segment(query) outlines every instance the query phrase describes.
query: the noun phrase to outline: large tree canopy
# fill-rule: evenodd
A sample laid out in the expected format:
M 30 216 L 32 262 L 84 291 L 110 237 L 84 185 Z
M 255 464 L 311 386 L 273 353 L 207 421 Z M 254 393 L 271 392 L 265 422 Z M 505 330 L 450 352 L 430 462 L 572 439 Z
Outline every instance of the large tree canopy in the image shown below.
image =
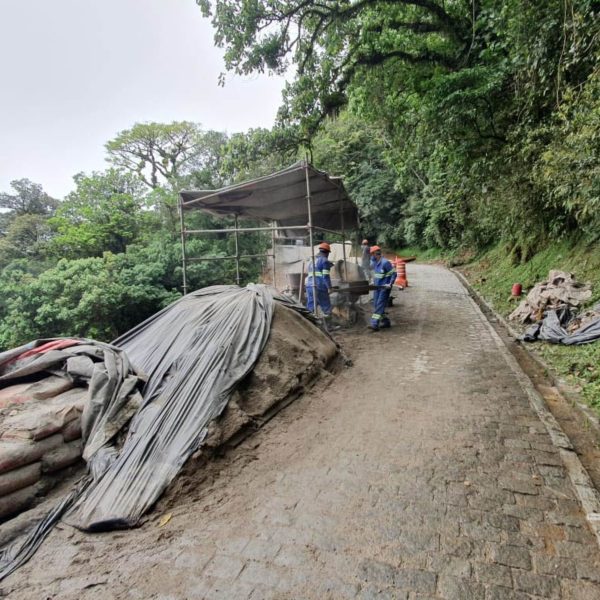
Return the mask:
M 137 123 L 132 128 L 123 131 L 105 145 L 109 162 L 116 167 L 136 174 L 150 187 L 154 189 L 165 183 L 177 187 L 183 177 L 195 173 L 200 181 L 207 180 L 207 173 L 218 173 L 218 162 L 221 155 L 221 148 L 226 141 L 226 134 L 219 132 L 202 130 L 199 124 L 184 121 L 166 124 L 158 123 Z
M 405 0 L 314 1 L 296 0 L 279 1 L 197 0 L 205 16 L 211 16 L 216 30 L 215 41 L 226 49 L 225 58 L 227 68 L 238 72 L 265 71 L 283 72 L 292 60 L 297 65 L 298 78 L 288 89 L 286 95 L 292 116 L 302 115 L 312 131 L 324 115 L 337 111 L 346 100 L 345 92 L 348 86 L 364 69 L 384 65 L 389 61 L 400 62 L 429 70 L 455 71 L 468 63 L 474 39 L 473 19 L 474 13 L 465 1 Z
M 24 178 L 25 179 L 13 180 L 10 184 L 14 191 L 12 194 L 0 192 L 0 208 L 8 209 L 15 215 L 33 214 L 44 215 L 50 214 L 56 207 L 58 203 L 55 199 L 51 198 L 43 189 L 41 185 Z

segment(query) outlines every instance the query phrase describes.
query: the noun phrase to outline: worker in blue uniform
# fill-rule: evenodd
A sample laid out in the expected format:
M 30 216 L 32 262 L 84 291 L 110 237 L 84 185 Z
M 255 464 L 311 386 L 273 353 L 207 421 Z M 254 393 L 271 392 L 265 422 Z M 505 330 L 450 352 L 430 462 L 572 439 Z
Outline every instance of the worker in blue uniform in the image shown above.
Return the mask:
M 330 301 L 329 292 L 331 285 L 330 270 L 333 265 L 328 259 L 330 252 L 330 245 L 324 242 L 318 245 L 319 251 L 315 260 L 316 269 L 311 259 L 308 265 L 308 274 L 305 284 L 306 288 L 307 306 L 309 311 L 314 312 L 315 306 L 315 292 L 316 294 L 316 301 L 325 318 L 330 317 L 332 309 Z
M 390 261 L 382 256 L 382 252 L 380 247 L 375 245 L 371 247 L 371 262 L 370 266 L 373 277 L 373 283 L 376 287 L 373 297 L 373 310 L 370 327 L 372 330 L 377 331 L 381 328 L 389 328 L 391 325 L 390 321 L 385 312 L 391 292 L 392 288 L 397 276 L 396 270 Z

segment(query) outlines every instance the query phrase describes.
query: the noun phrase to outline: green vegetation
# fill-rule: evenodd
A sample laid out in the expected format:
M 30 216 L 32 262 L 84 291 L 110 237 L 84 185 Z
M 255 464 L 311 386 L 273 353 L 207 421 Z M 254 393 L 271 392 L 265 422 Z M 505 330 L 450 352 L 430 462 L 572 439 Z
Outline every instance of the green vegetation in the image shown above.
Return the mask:
M 526 260 L 551 240 L 576 235 L 591 242 L 600 236 L 600 72 L 597 67 L 600 39 L 600 7 L 595 0 L 417 0 L 387 1 L 383 0 L 306 2 L 302 0 L 196 0 L 206 16 L 211 17 L 216 31 L 215 41 L 225 49 L 226 68 L 242 73 L 285 70 L 291 62 L 298 68 L 295 80 L 286 87 L 278 125 L 292 130 L 296 139 L 314 154 L 316 166 L 337 164 L 338 174 L 361 182 L 365 200 L 361 206 L 375 226 L 388 216 L 385 226 L 376 229 L 386 243 L 455 249 L 489 247 L 499 240 L 511 244 L 511 250 Z M 369 183 L 374 172 L 378 182 Z
M 489 301 L 500 314 L 507 317 L 516 306 L 510 295 L 512 283 L 522 283 L 525 292 L 539 282 L 545 280 L 550 269 L 559 269 L 573 272 L 578 280 L 592 283 L 593 296 L 588 305 L 593 307 L 600 299 L 600 244 L 571 244 L 564 241 L 553 245 L 535 255 L 524 264 L 514 264 L 514 258 L 505 246 L 499 246 L 481 255 L 474 261 L 461 269 L 475 288 Z M 552 368 L 555 373 L 581 392 L 584 399 L 600 413 L 600 342 L 579 346 L 566 346 L 554 345 L 542 342 L 527 345 L 528 349 L 534 351 Z
M 196 186 L 211 188 L 246 177 L 255 170 L 269 148 L 270 166 L 283 167 L 290 156 L 279 156 L 269 142 L 274 134 L 267 130 L 256 130 L 247 136 L 228 136 L 220 132 L 204 131 L 196 124 L 184 122 L 168 124 L 147 123 L 135 125 L 107 143 L 107 157 L 113 166 L 104 172 L 74 175 L 75 188 L 61 202 L 49 197 L 40 186 L 25 179 L 12 182 L 12 192 L 0 194 L 0 277 L 3 294 L 0 303 L 0 348 L 5 349 L 38 338 L 61 336 L 88 337 L 108 341 L 134 326 L 180 296 L 182 282 L 179 219 L 177 211 L 178 190 Z M 235 265 L 229 260 L 192 263 L 187 271 L 191 289 L 234 281 Z M 187 244 L 190 256 L 226 256 L 234 253 L 234 238 L 221 235 L 211 238 L 193 239 Z M 241 253 L 255 253 L 266 248 L 267 238 L 258 234 L 241 236 Z M 214 227 L 219 221 L 198 212 L 187 217 L 188 228 Z M 260 274 L 261 262 L 245 260 L 240 270 L 244 281 L 256 280 Z

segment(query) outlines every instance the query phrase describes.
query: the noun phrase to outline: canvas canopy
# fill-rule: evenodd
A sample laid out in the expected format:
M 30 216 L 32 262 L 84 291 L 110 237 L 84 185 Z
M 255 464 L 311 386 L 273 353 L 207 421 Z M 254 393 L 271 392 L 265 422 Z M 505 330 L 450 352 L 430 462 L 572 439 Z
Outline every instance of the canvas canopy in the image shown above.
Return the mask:
M 287 237 L 297 237 L 298 231 L 283 229 L 293 225 L 306 226 L 309 220 L 307 197 L 307 189 L 310 189 L 312 223 L 313 227 L 339 232 L 358 228 L 358 211 L 356 206 L 350 199 L 340 178 L 331 177 L 324 172 L 318 170 L 305 161 L 300 161 L 289 167 L 272 174 L 249 181 L 215 190 L 181 191 L 181 206 L 183 210 L 198 209 L 217 216 L 232 216 L 263 221 L 275 221 Z

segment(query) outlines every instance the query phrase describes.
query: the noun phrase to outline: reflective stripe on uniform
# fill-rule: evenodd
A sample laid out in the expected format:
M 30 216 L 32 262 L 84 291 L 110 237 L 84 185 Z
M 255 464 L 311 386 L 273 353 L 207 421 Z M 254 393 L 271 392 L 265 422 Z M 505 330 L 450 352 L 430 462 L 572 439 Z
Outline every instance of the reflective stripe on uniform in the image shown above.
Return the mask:
M 376 272 L 375 274 L 374 272 L 374 276 L 376 279 L 380 279 L 385 277 L 385 274 Z
M 321 273 L 324 275 L 329 275 L 330 273 L 330 271 L 328 270 L 323 270 Z
M 381 319 L 383 315 L 377 313 L 373 313 L 371 317 L 372 320 L 379 320 Z
M 391 275 L 396 273 L 396 271 L 397 270 L 393 269 L 387 272 L 383 275 L 381 276 L 386 277 L 387 277 Z

